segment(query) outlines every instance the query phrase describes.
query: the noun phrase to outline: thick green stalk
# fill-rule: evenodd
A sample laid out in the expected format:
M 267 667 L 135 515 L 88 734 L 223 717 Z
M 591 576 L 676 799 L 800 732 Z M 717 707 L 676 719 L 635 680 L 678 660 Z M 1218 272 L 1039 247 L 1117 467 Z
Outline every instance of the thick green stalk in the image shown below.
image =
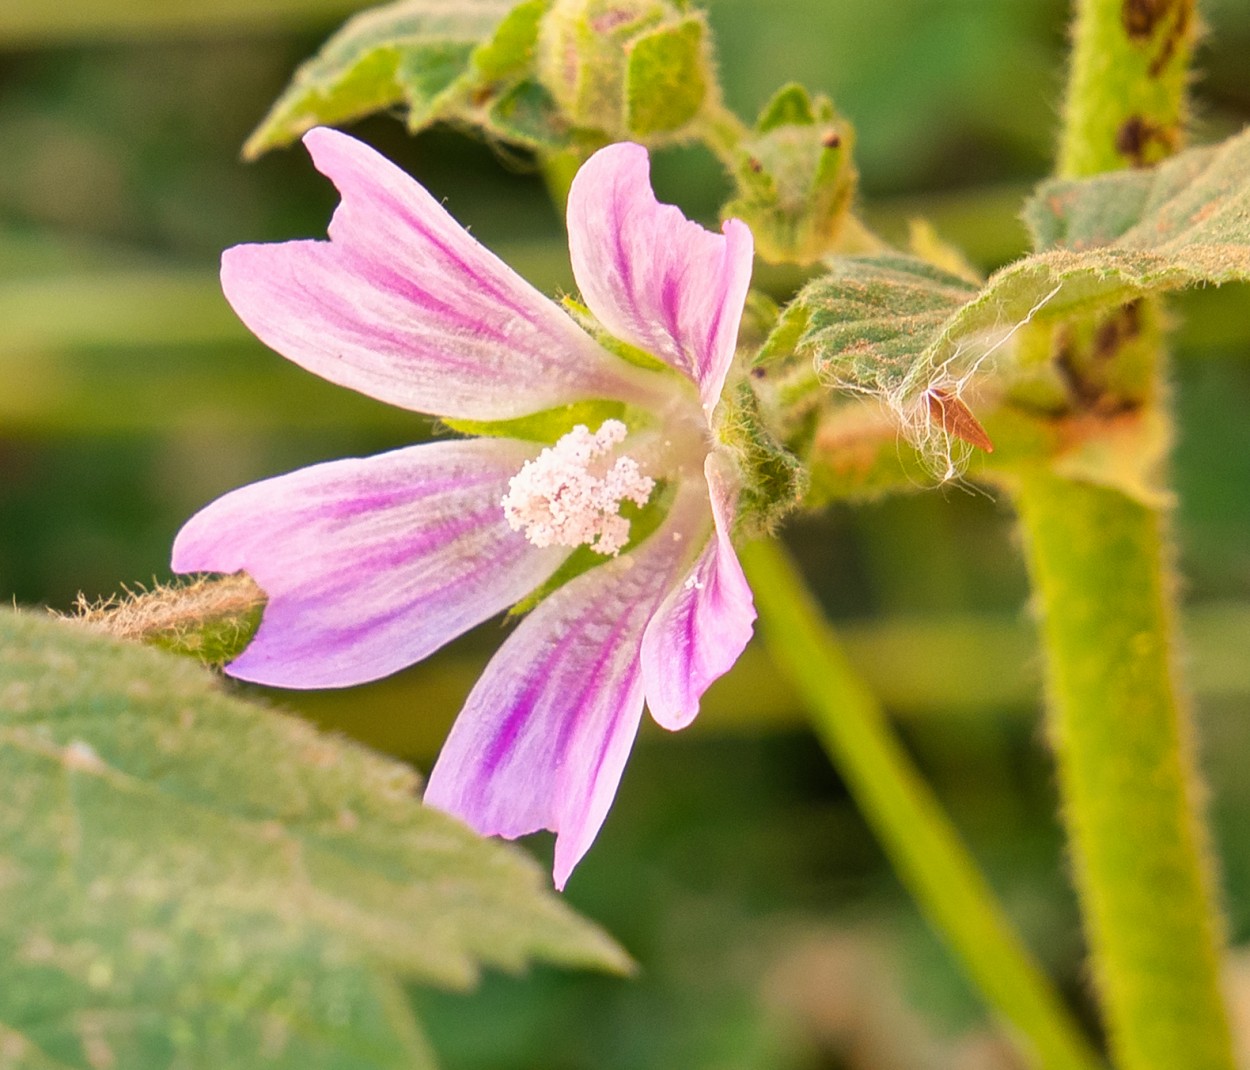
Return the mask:
M 1058 165 L 1061 176 L 1080 177 L 1117 169 L 1152 164 L 1178 150 L 1184 134 L 1185 93 L 1196 20 L 1194 0 L 1077 0 L 1072 59 Z
M 1021 472 L 1014 489 L 1042 620 L 1049 696 L 1049 723 L 1077 887 L 1113 1061 L 1122 1070 L 1231 1070 L 1235 1062 L 1220 984 L 1220 952 L 1187 707 L 1181 698 L 1174 657 L 1174 624 L 1165 521 L 1160 511 L 1118 490 L 1075 481 L 1038 468 Z M 1155 162 L 1175 150 L 1182 138 L 1185 82 L 1195 16 L 1192 0 L 1079 0 L 1059 171 L 1073 177 Z M 1162 345 L 1155 315 L 1147 315 L 1142 339 L 1101 380 L 1111 390 L 1086 414 L 1163 408 Z M 1074 353 L 1068 362 L 1078 375 L 1097 366 L 1092 354 Z M 1091 405 L 1075 391 L 1074 406 Z
M 765 644 L 780 673 L 788 677 L 807 705 L 819 737 L 913 896 L 993 1007 L 1011 1027 L 1033 1065 L 1051 1070 L 1091 1070 L 1101 1063 L 1030 956 L 963 843 L 891 731 L 875 698 L 850 665 L 792 563 L 778 544 L 758 542 L 745 548 L 742 557 L 755 594 Z
M 1220 989 L 1217 945 L 1189 726 L 1177 693 L 1164 523 L 1158 512 L 1115 492 L 1038 472 L 1022 477 L 1017 495 L 1031 573 L 1043 610 L 1043 634 L 1049 663 L 1050 723 L 1077 884 L 1085 911 L 1094 977 L 1104 1004 L 1114 1062 L 1127 1070 L 1230 1070 L 1233 1063 L 1228 1025 Z

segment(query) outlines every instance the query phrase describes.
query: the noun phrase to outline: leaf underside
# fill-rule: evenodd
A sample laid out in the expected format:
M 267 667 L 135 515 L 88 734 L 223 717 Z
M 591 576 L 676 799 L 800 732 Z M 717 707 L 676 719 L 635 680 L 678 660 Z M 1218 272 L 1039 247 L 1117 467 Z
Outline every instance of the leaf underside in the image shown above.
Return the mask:
M 271 149 L 289 144 L 315 125 L 340 125 L 386 109 L 402 108 L 413 133 L 437 121 L 458 122 L 481 129 L 486 135 L 531 148 L 558 146 L 564 139 L 554 103 L 532 76 L 539 21 L 551 0 L 401 0 L 355 15 L 299 71 L 244 147 L 244 158 L 254 158 Z
M 1186 151 L 1153 169 L 1129 171 L 1078 181 L 1052 181 L 1040 187 L 1024 211 L 1038 251 L 1000 270 L 980 289 L 917 258 L 894 255 L 845 258 L 834 261 L 831 272 L 811 282 L 795 300 L 796 313 L 807 321 L 797 348 L 812 355 L 820 373 L 839 385 L 885 398 L 900 408 L 917 402 L 935 383 L 964 376 L 1026 321 L 1042 322 L 1116 306 L 1144 295 L 1192 286 L 1250 280 L 1250 134 L 1249 130 L 1219 145 Z

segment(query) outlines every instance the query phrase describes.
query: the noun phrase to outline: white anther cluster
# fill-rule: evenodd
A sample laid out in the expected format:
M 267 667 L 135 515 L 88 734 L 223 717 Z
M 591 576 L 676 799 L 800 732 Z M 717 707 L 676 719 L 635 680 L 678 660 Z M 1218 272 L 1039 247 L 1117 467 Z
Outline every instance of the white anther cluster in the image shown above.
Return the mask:
M 654 480 L 642 474 L 637 462 L 628 456 L 618 457 L 610 467 L 602 459 L 626 438 L 628 428 L 619 420 L 609 419 L 593 435 L 585 425 L 578 425 L 526 464 L 509 482 L 509 491 L 501 501 L 508 524 L 538 547 L 557 545 L 572 547 L 584 545 L 605 556 L 616 556 L 628 542 L 630 522 L 618 514 L 623 500 L 642 506 L 654 490 Z

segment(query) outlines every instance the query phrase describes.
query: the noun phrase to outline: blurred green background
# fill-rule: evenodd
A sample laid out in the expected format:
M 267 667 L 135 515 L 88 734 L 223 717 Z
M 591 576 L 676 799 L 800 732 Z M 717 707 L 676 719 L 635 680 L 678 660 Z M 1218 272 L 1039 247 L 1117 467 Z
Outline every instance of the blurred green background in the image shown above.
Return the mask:
M 351 0 L 4 0 L 0 5 L 0 597 L 66 609 L 80 590 L 92 598 L 167 575 L 168 545 L 183 519 L 226 489 L 311 462 L 403 445 L 427 434 L 421 419 L 327 386 L 267 351 L 236 322 L 216 287 L 219 250 L 236 242 L 322 235 L 335 197 L 298 148 L 243 166 L 237 150 L 298 63 L 355 7 Z M 448 1068 L 771 1070 L 1015 1067 L 1011 1055 L 914 911 L 762 653 L 751 649 L 686 734 L 645 730 L 602 836 L 571 882 L 568 899 L 616 933 L 643 967 L 635 982 L 541 972 L 524 979 L 492 977 L 470 998 L 413 993 Z M 1078 928 L 1055 821 L 1051 768 L 1039 725 L 1039 673 L 1010 515 L 1001 502 L 957 489 L 898 498 L 793 522 L 786 533 L 852 650 L 1031 943 L 1084 1016 L 1092 1019 Z M 1059 0 L 715 0 L 710 10 L 728 102 L 747 117 L 786 79 L 828 92 L 856 126 L 865 215 L 887 236 L 902 238 L 909 218 L 923 214 L 987 270 L 1024 251 L 1015 211 L 1031 184 L 1047 173 L 1061 96 L 1067 6 Z M 1185 661 L 1196 690 L 1232 940 L 1250 941 L 1250 657 L 1250 294 L 1229 288 L 1176 301 L 1176 528 L 1187 622 Z M 571 286 L 560 222 L 532 168 L 452 130 L 407 139 L 399 123 L 381 116 L 354 129 L 422 179 L 475 234 L 545 290 Z M 348 692 L 277 696 L 287 706 L 427 767 L 477 670 L 501 637 L 493 623 L 396 679 Z M 1242 128 L 1250 114 L 1250 4 L 1209 1 L 1195 93 L 1196 138 L 1206 141 Z M 726 188 L 710 156 L 676 149 L 656 159 L 659 194 L 710 221 Z M 1250 966 L 1234 968 L 1235 1002 L 1250 1004 Z

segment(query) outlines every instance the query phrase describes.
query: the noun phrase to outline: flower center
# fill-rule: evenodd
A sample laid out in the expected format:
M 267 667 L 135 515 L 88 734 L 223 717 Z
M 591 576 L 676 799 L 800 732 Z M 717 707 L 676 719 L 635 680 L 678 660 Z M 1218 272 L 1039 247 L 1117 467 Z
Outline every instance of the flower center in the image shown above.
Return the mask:
M 523 467 L 509 482 L 509 490 L 501 502 L 508 525 L 515 531 L 524 530 L 525 538 L 538 547 L 557 545 L 572 547 L 584 545 L 605 556 L 616 556 L 628 542 L 630 522 L 619 514 L 623 501 L 644 505 L 655 487 L 654 479 L 643 475 L 636 460 L 622 455 L 609 465 L 605 457 L 626 438 L 627 429 L 623 421 L 606 420 L 593 435 L 585 425 L 577 425 Z

